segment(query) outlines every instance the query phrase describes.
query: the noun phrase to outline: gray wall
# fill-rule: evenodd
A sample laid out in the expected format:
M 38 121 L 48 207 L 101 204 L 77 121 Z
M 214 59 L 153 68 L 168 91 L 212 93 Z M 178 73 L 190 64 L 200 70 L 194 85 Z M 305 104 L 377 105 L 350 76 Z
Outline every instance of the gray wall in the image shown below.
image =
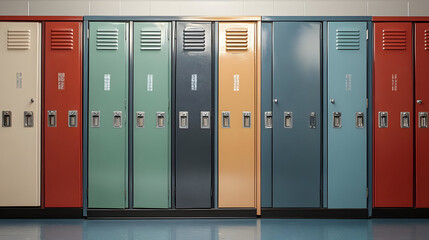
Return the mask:
M 303 16 L 328 15 L 366 15 L 375 16 L 379 15 L 398 16 L 420 16 L 429 15 L 429 0 L 330 0 L 332 1 L 320 0 L 307 1 L 301 0 L 112 0 L 108 1 L 98 0 L 85 1 L 77 0 L 0 0 L 0 15 L 169 15 L 173 16 L 188 15 L 214 15 L 218 16 L 243 15 L 280 15 Z

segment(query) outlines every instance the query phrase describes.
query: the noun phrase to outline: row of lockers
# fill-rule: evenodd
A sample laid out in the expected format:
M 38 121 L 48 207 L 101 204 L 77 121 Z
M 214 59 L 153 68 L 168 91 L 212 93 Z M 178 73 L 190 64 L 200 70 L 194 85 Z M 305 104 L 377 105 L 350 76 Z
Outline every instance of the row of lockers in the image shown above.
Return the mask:
M 82 26 L 80 18 L 48 19 L 39 18 L 32 22 L 11 22 L 18 18 L 2 18 L 0 24 L 1 44 L 0 71 L 4 77 L 0 83 L 1 135 L 6 136 L 0 141 L 2 155 L 0 173 L 0 206 L 71 207 L 89 209 L 139 208 L 144 209 L 213 209 L 217 208 L 268 209 L 354 209 L 408 207 L 426 208 L 429 204 L 428 154 L 424 147 L 428 140 L 425 74 L 428 55 L 429 25 L 421 19 L 387 18 L 374 19 L 360 18 L 302 19 L 267 17 L 260 18 L 147 20 L 88 17 Z

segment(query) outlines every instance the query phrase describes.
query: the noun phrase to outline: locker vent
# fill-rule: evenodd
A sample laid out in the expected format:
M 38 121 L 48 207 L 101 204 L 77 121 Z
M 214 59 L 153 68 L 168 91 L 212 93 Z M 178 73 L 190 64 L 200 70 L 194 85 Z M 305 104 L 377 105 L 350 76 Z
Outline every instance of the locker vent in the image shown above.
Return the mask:
M 338 30 L 337 28 L 336 33 L 336 49 L 339 50 L 359 50 L 360 48 L 360 34 L 359 30 Z
M 141 30 L 141 34 L 140 38 L 141 42 L 140 44 L 141 50 L 161 50 L 161 30 Z
M 226 30 L 226 50 L 247 50 L 248 48 L 248 29 L 246 28 L 231 28 Z
M 118 29 L 97 29 L 97 30 L 96 42 L 97 50 L 118 50 L 119 45 L 118 44 L 118 39 L 119 33 Z
M 429 30 L 425 30 L 425 42 L 424 40 L 425 44 L 425 50 L 429 50 Z
M 383 30 L 383 50 L 406 50 L 407 35 L 406 31 L 398 30 Z
M 73 29 L 52 29 L 51 32 L 51 49 L 54 50 L 72 50 L 74 45 L 73 40 Z
M 7 49 L 10 50 L 26 50 L 30 49 L 30 45 L 31 31 L 29 30 L 8 30 L 7 33 Z
M 205 29 L 197 27 L 186 27 L 183 32 L 183 50 L 194 51 L 204 51 L 205 49 Z

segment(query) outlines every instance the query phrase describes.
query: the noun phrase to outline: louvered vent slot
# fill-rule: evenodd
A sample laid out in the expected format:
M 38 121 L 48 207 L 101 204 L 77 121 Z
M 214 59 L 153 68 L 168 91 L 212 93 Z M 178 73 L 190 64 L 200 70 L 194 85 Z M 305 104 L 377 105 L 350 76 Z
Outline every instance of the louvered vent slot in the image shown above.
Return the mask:
M 161 48 L 161 30 L 141 30 L 141 42 L 140 44 L 141 48 L 139 49 L 144 50 L 160 50 Z
M 425 44 L 425 50 L 429 50 L 429 30 L 425 30 L 425 42 L 424 40 Z
M 226 50 L 247 50 L 248 48 L 248 29 L 246 28 L 231 28 L 226 30 Z
M 205 49 L 205 30 L 202 28 L 192 27 L 188 27 L 184 29 L 183 34 L 183 50 L 194 51 L 204 51 Z
M 7 49 L 10 50 L 26 50 L 30 49 L 30 45 L 31 31 L 29 30 L 8 30 L 7 33 Z
M 338 30 L 337 28 L 336 33 L 336 49 L 339 50 L 359 50 L 360 48 L 360 32 L 357 30 Z
M 118 35 L 119 37 L 118 29 L 97 29 L 97 42 L 96 47 L 97 45 L 97 50 L 117 50 L 119 46 L 118 42 Z
M 73 48 L 73 29 L 52 29 L 51 32 L 51 49 L 54 50 L 72 50 Z
M 393 30 L 383 30 L 383 50 L 406 50 L 407 37 L 406 32 L 407 31 Z

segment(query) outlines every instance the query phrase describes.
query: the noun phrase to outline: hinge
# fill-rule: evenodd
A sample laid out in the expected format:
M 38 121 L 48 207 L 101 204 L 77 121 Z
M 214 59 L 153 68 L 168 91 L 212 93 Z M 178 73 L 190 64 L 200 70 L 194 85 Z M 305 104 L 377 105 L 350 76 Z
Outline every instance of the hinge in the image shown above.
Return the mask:
M 90 34 L 89 27 L 87 29 L 87 39 L 91 38 L 90 37 Z
M 366 102 L 366 107 L 368 110 L 369 105 L 369 101 L 367 97 Z
M 128 27 L 125 27 L 125 40 L 127 40 L 128 34 Z
M 369 196 L 369 189 L 367 187 L 367 199 Z
M 368 28 L 366 31 L 366 40 L 370 39 L 369 38 Z

